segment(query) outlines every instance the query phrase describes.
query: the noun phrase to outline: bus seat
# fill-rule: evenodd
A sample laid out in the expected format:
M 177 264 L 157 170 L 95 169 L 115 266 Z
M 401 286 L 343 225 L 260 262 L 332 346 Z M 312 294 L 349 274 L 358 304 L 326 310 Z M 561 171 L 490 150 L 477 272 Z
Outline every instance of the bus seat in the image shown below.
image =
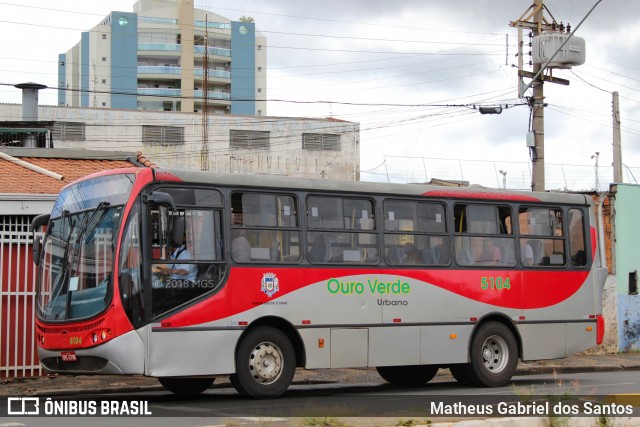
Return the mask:
M 308 259 L 312 262 L 328 262 L 329 260 L 331 250 L 329 242 L 327 238 L 324 234 L 318 234 L 313 242 L 312 241 L 311 247 L 308 253 Z
M 171 243 L 173 247 L 179 247 L 183 245 L 185 236 L 185 218 L 180 216 L 174 216 L 173 219 L 172 235 L 171 237 L 172 241 Z
M 404 264 L 404 253 L 403 249 L 398 247 L 394 248 L 392 247 L 387 250 L 386 259 L 386 263 L 392 265 L 399 265 Z

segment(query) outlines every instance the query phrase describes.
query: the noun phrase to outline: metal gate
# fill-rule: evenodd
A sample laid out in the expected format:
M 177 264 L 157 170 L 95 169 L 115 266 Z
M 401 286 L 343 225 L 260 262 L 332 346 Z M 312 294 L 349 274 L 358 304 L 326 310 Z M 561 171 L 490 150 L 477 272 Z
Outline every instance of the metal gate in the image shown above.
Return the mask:
M 32 236 L 28 228 L 34 216 L 16 215 L 0 215 L 0 350 L 0 377 L 26 377 L 42 375 L 42 371 L 37 355 L 35 317 L 36 300 L 35 293 L 36 268 L 32 259 Z

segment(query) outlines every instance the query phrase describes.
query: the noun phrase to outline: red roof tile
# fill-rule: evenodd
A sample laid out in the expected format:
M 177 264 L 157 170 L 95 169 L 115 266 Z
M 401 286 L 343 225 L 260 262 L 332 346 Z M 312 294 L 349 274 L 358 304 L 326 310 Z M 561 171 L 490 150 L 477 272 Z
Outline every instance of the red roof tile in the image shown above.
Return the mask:
M 0 193 L 35 194 L 56 194 L 66 185 L 79 178 L 92 173 L 110 169 L 134 166 L 130 162 L 122 160 L 101 160 L 79 159 L 47 158 L 25 157 L 19 157 L 19 159 L 64 176 L 62 182 L 46 175 L 31 170 L 7 160 L 0 159 Z

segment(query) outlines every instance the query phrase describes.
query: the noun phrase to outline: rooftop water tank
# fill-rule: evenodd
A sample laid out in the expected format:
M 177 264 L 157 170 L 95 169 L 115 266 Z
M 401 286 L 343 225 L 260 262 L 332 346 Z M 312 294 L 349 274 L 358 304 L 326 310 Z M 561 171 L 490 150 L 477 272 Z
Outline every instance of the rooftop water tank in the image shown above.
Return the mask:
M 532 47 L 533 62 L 536 64 L 543 64 L 547 62 L 560 47 L 570 36 L 570 34 L 554 32 L 542 34 L 533 38 Z M 579 37 L 573 36 L 564 46 L 561 51 L 557 54 L 551 63 L 549 63 L 548 68 L 564 68 L 568 69 L 572 67 L 584 64 L 586 57 L 585 50 L 585 40 Z

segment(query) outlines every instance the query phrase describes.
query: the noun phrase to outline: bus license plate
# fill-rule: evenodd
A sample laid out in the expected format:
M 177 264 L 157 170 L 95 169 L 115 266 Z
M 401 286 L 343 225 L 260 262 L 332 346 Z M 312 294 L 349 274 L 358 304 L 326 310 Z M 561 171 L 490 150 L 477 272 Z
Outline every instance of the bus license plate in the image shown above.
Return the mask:
M 75 362 L 77 361 L 77 357 L 75 353 L 76 352 L 61 352 L 61 358 L 63 362 Z

